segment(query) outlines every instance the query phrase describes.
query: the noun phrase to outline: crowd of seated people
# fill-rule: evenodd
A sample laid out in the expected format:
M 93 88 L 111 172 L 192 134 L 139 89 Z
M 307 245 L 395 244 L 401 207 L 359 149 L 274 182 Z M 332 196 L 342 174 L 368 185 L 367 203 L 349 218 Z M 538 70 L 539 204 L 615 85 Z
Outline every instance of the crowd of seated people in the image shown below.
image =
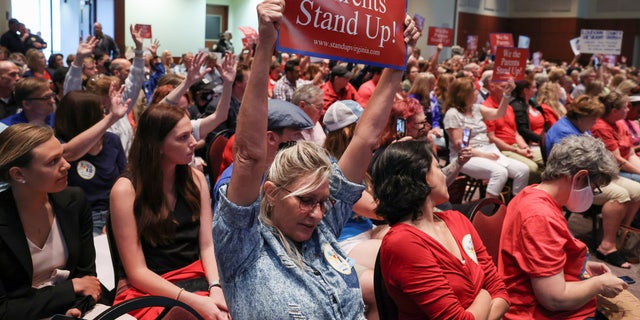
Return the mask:
M 463 319 L 592 317 L 597 293 L 613 297 L 625 288 L 607 265 L 628 268 L 632 259 L 615 246 L 618 227 L 632 224 L 640 208 L 640 145 L 638 69 L 624 65 L 580 66 L 577 57 L 570 63 L 529 65 L 523 81 L 493 82 L 491 55 L 452 49 L 452 57 L 441 57 L 442 47 L 426 60 L 414 46 L 420 35 L 412 18 L 405 18 L 404 39 L 408 49 L 406 70 L 394 70 L 273 51 L 284 6 L 280 0 L 265 0 L 257 6 L 260 29 L 258 45 L 238 55 L 228 51 L 219 58 L 209 52 L 183 52 L 177 65 L 156 39 L 145 49 L 139 30 L 129 29 L 135 47 L 133 59 L 94 53 L 99 39 L 88 35 L 65 67 L 62 54 L 51 54 L 48 65 L 42 50 L 32 49 L 22 56 L 0 50 L 0 215 L 0 249 L 0 319 L 43 318 L 59 314 L 82 318 L 96 303 L 110 304 L 96 274 L 93 237 L 106 234 L 108 225 L 121 262 L 113 295 L 116 303 L 143 296 L 163 296 L 184 302 L 206 319 L 280 319 L 288 317 L 334 319 L 378 319 L 373 274 L 378 253 L 384 281 L 401 319 Z M 451 207 L 447 187 L 461 174 L 481 182 L 488 196 L 509 201 L 500 257 L 496 266 L 470 221 Z M 603 237 L 592 253 L 607 264 L 587 262 L 586 245 L 572 237 L 562 211 L 584 212 L 593 204 L 601 206 Z M 205 168 L 210 157 L 222 158 L 218 177 L 207 177 Z M 220 134 L 228 138 L 224 151 L 211 156 L 208 148 Z M 154 319 L 160 311 L 151 307 L 131 314 L 139 319 Z M 561 290 L 562 286 L 576 288 L 571 294 Z

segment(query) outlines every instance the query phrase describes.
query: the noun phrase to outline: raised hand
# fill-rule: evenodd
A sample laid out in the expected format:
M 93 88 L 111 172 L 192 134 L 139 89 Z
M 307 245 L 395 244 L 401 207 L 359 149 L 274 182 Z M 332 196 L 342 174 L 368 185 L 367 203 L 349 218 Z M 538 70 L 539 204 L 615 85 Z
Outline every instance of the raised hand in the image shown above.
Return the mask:
M 116 121 L 123 117 L 127 112 L 129 103 L 131 102 L 131 98 L 126 101 L 123 101 L 123 93 L 125 86 L 123 85 L 119 87 L 118 81 L 113 81 L 110 86 L 109 91 L 110 101 L 111 99 L 110 113 L 114 119 Z
M 515 90 L 515 83 L 513 79 L 514 78 L 509 78 L 509 80 L 503 84 L 502 83 L 502 87 L 503 95 L 508 96 L 510 96 L 514 88 Z
M 407 50 L 407 54 L 410 58 L 413 54 L 413 50 L 421 34 L 416 25 L 414 20 L 408 15 L 406 15 L 405 20 L 404 40 L 408 45 Z
M 99 40 L 93 36 L 89 35 L 86 39 L 85 42 L 81 42 L 78 47 L 76 54 L 76 60 L 82 62 L 83 59 L 88 56 L 92 54 L 95 47 L 98 44 Z
M 142 47 L 143 42 L 143 38 L 141 36 L 141 30 L 135 30 L 132 24 L 130 26 L 130 32 L 133 40 L 135 44 L 135 49 L 138 50 L 142 50 L 143 46 Z
M 257 6 L 259 26 L 259 32 L 261 41 L 265 41 L 267 43 L 275 43 L 277 36 L 277 30 L 279 29 L 279 25 L 283 17 L 285 2 L 284 0 L 265 0 Z
M 157 55 L 157 49 L 160 47 L 160 43 L 158 39 L 154 39 L 154 40 L 151 45 L 147 48 L 149 50 L 153 57 L 156 57 Z
M 237 59 L 235 55 L 227 51 L 224 56 L 222 64 L 216 64 L 215 66 L 218 71 L 222 77 L 223 81 L 232 83 L 235 80 L 237 63 Z
M 203 78 L 207 73 L 211 71 L 211 68 L 208 67 L 203 69 L 202 67 L 206 64 L 208 57 L 208 53 L 200 51 L 196 54 L 191 64 L 191 66 L 188 70 L 187 75 L 185 79 L 186 85 L 190 86 Z

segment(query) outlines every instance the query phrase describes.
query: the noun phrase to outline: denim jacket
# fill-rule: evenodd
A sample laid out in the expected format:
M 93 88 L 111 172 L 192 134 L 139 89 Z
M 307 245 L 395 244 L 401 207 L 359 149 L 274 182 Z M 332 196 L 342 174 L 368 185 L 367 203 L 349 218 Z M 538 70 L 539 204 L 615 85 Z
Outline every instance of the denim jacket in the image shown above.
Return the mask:
M 288 255 L 272 227 L 264 225 L 259 218 L 260 198 L 247 207 L 240 207 L 230 202 L 226 197 L 227 186 L 222 186 L 219 192 L 219 200 L 214 217 L 213 233 L 216 255 L 222 286 L 233 319 L 364 319 L 364 305 L 355 270 L 345 257 L 336 240 L 351 214 L 353 204 L 359 199 L 364 189 L 362 185 L 351 183 L 342 174 L 339 168 L 334 164 L 333 173 L 330 179 L 330 193 L 337 201 L 333 209 L 327 212 L 309 240 L 303 242 L 300 250 L 304 266 L 303 270 Z

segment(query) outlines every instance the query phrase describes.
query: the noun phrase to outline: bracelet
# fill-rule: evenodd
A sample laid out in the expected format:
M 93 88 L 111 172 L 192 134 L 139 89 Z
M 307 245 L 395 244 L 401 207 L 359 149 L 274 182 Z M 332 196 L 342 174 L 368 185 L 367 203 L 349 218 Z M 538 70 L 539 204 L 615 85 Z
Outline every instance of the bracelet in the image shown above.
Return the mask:
M 210 282 L 208 288 L 209 292 L 213 287 L 220 287 L 218 288 L 222 289 L 221 283 L 217 280 Z
M 169 104 L 173 106 L 176 106 L 180 103 L 171 100 L 167 97 L 165 97 L 164 100 Z
M 182 287 L 177 295 L 176 299 L 178 302 L 182 293 L 185 289 L 183 288 Z

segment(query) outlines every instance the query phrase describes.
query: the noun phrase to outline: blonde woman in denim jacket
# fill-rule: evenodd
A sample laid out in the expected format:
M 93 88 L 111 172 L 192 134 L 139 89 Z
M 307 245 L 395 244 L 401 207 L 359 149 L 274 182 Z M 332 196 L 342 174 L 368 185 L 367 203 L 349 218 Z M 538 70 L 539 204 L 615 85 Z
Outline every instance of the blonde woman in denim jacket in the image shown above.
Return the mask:
M 284 7 L 284 1 L 267 0 L 258 5 L 259 27 L 259 39 L 249 81 L 240 112 L 236 134 L 234 168 L 229 185 L 221 187 L 220 198 L 214 218 L 213 234 L 222 285 L 232 318 L 237 319 L 274 319 L 297 318 L 338 319 L 364 319 L 364 307 L 355 271 L 338 245 L 336 239 L 351 214 L 351 206 L 360 196 L 363 190 L 362 181 L 378 137 L 388 118 L 396 87 L 402 76 L 402 71 L 385 70 L 373 96 L 356 129 L 355 136 L 337 165 L 332 165 L 326 152 L 311 143 L 300 142 L 277 153 L 263 181 L 263 175 L 268 164 L 267 145 L 267 82 L 263 81 L 268 75 L 271 57 Z M 406 18 L 405 40 L 414 44 L 419 35 L 412 20 Z

